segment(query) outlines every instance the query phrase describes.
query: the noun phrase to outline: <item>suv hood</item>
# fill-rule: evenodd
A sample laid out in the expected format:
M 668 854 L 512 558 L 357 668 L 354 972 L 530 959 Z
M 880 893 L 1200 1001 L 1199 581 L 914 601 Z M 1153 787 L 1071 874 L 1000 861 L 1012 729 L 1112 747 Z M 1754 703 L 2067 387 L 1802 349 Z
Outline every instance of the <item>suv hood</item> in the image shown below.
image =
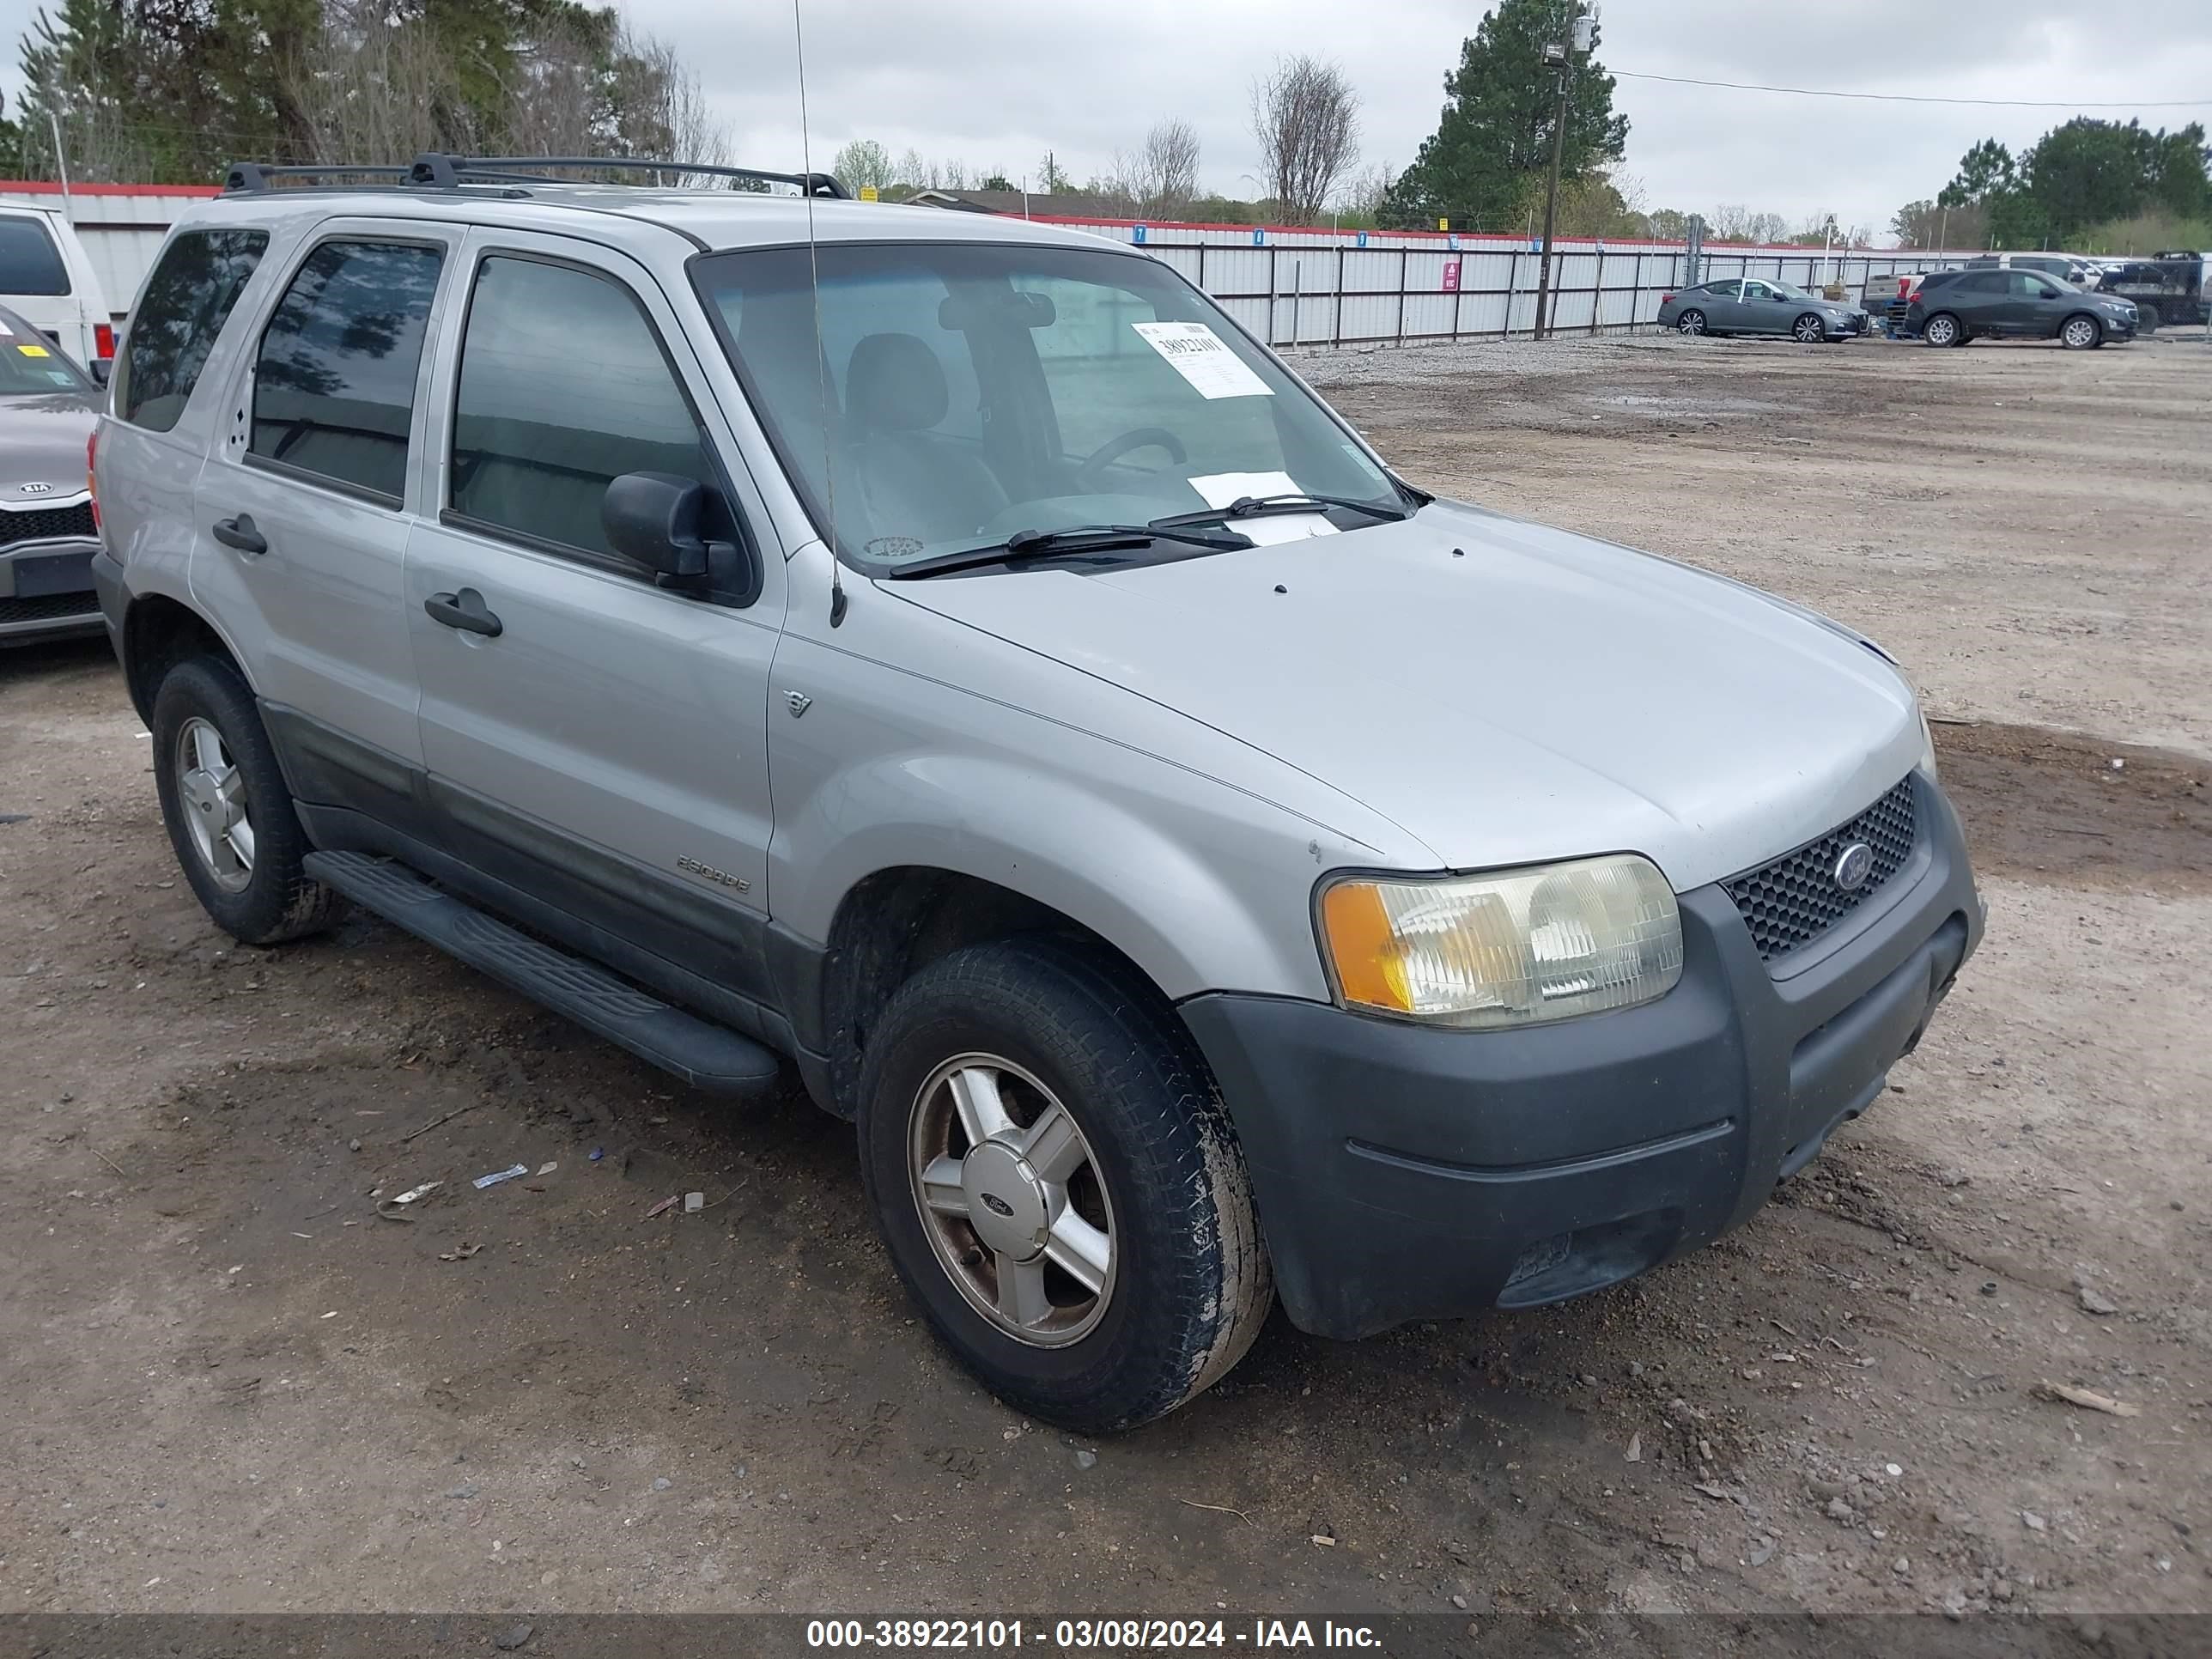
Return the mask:
M 1629 849 L 1651 857 L 1680 891 L 1743 871 L 1827 831 L 1869 804 L 1917 763 L 1923 743 L 1912 692 L 1897 672 L 1858 637 L 1750 587 L 1606 543 L 1439 501 L 1406 520 L 1194 559 L 1087 573 L 1054 568 L 882 584 L 904 599 L 1177 710 L 1318 780 L 1394 822 L 1427 848 L 1435 866 L 1468 870 Z M 1229 781 L 1266 794 L 1265 773 Z

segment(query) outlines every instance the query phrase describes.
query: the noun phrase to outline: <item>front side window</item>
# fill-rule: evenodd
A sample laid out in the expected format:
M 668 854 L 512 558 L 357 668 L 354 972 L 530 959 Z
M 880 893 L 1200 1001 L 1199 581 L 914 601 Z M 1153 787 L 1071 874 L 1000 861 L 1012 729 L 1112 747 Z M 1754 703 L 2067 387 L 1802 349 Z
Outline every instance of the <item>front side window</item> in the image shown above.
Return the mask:
M 259 229 L 182 232 L 164 248 L 131 320 L 115 375 L 114 406 L 122 419 L 154 430 L 167 431 L 175 428 L 222 328 L 266 249 L 269 235 Z
M 453 440 L 450 509 L 466 521 L 598 557 L 614 558 L 605 534 L 600 510 L 608 483 L 631 471 L 672 474 L 720 489 L 699 422 L 638 300 L 615 279 L 576 267 L 511 255 L 485 258 L 476 277 L 460 356 Z
M 1017 532 L 1149 520 L 1270 494 L 1331 495 L 1402 509 L 1390 479 L 1323 407 L 1190 284 L 1150 258 L 1103 251 L 975 243 L 820 246 L 818 309 L 808 249 L 765 249 L 704 256 L 694 262 L 694 279 L 787 473 L 841 554 L 866 569 L 994 546 Z
M 23 215 L 0 215 L 0 295 L 50 296 L 68 295 L 71 290 L 66 266 L 47 227 L 37 217 Z
M 428 314 L 443 259 L 442 249 L 421 245 L 342 240 L 321 244 L 305 260 L 264 330 L 256 365 L 250 455 L 396 504 L 404 494 L 416 378 Z

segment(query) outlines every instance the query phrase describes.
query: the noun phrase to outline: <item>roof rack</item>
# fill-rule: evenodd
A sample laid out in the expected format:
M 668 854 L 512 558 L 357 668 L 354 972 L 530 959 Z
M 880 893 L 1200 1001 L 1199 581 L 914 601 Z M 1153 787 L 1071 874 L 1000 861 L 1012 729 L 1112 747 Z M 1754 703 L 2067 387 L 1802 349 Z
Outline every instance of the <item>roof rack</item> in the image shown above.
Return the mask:
M 270 165 L 252 162 L 235 162 L 227 170 L 224 188 L 230 194 L 271 191 L 280 181 L 298 180 L 307 188 L 345 188 L 319 182 L 331 179 L 389 181 L 394 188 L 455 189 L 466 183 L 546 184 L 561 182 L 546 175 L 556 170 L 625 171 L 695 175 L 794 186 L 805 196 L 849 200 L 849 194 L 834 176 L 818 172 L 796 173 L 641 157 L 471 157 L 428 151 L 408 165 Z

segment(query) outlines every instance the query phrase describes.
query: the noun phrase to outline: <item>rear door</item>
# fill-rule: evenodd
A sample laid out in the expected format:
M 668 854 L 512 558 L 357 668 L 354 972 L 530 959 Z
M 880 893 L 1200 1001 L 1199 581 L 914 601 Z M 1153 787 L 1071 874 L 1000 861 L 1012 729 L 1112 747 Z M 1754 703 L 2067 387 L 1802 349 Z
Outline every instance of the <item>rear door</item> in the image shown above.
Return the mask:
M 1987 269 L 1968 271 L 1942 291 L 1941 306 L 1929 307 L 1951 310 L 1958 315 L 1971 332 L 1978 334 L 1999 334 L 2008 331 L 2007 311 L 2011 273 L 2003 270 Z
M 403 607 L 404 565 L 415 485 L 410 462 L 422 446 L 429 364 L 422 347 L 438 295 L 455 261 L 461 229 L 434 223 L 339 218 L 325 222 L 297 246 L 287 276 L 257 324 L 218 410 L 218 439 L 198 483 L 192 589 L 210 614 L 222 617 L 264 703 L 272 733 L 288 754 L 303 799 L 397 818 L 409 810 L 409 773 L 420 761 L 414 666 Z
M 1739 297 L 1741 283 L 1740 279 L 1727 279 L 1706 284 L 1698 297 L 1699 305 L 1707 313 L 1708 331 L 1726 332 L 1740 330 L 1741 307 Z
M 769 1001 L 763 953 L 770 811 L 766 746 L 769 686 L 785 599 L 783 558 L 681 317 L 646 269 L 616 251 L 567 237 L 478 229 L 470 241 L 466 291 L 441 331 L 432 493 L 409 548 L 405 613 L 422 696 L 422 744 L 442 841 L 481 870 L 744 997 Z M 702 532 L 714 541 L 759 537 L 751 562 L 724 564 L 706 594 L 672 591 L 609 549 L 599 516 L 607 483 L 635 471 L 672 474 L 704 483 L 724 505 Z M 456 607 L 481 622 L 455 626 Z

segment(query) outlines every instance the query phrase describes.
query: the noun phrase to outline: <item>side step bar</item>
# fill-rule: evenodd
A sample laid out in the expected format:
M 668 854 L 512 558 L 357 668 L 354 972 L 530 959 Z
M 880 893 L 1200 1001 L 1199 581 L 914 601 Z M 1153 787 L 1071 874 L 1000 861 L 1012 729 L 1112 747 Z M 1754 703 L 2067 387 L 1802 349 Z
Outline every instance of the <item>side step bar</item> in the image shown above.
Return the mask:
M 702 1089 L 731 1095 L 759 1095 L 775 1086 L 780 1060 L 771 1050 L 745 1036 L 670 1006 L 597 965 L 545 945 L 446 892 L 395 861 L 349 852 L 313 852 L 304 858 L 305 872 L 362 907 L 590 1030 Z

